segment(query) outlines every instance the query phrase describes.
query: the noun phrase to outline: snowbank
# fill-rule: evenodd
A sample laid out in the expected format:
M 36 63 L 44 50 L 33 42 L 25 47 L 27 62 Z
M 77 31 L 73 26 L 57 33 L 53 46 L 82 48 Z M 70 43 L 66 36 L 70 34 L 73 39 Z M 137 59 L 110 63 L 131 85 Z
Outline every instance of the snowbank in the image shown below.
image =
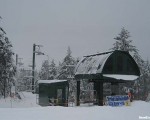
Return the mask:
M 1 120 L 139 120 L 139 117 L 143 117 L 147 116 L 147 118 L 150 117 L 150 103 L 139 101 L 132 102 L 131 106 L 114 107 L 106 106 L 91 106 L 85 107 L 87 106 L 73 107 L 61 107 L 57 106 L 39 107 L 35 102 L 36 96 L 33 97 L 32 94 L 27 95 L 27 94 L 24 93 L 26 100 L 24 100 L 24 104 L 25 103 L 22 107 L 28 107 L 30 106 L 28 105 L 32 103 L 32 107 L 31 105 L 30 108 L 0 108 L 0 117 Z M 21 102 L 17 105 L 20 107 L 21 107 L 22 104 L 20 104 Z M 0 104 L 0 107 L 1 107 L 2 104 Z M 0 100 L 1 102 L 1 98 Z M 34 100 L 34 104 L 33 102 Z
M 0 102 L 0 108 L 23 108 L 32 107 L 36 107 L 40 106 L 36 104 L 37 99 L 35 98 L 37 98 L 36 94 L 32 94 L 31 92 L 20 92 L 19 94 L 21 98 L 22 99 L 18 99 L 17 97 L 12 98 L 8 97 L 9 98 L 3 99 L 1 97 Z

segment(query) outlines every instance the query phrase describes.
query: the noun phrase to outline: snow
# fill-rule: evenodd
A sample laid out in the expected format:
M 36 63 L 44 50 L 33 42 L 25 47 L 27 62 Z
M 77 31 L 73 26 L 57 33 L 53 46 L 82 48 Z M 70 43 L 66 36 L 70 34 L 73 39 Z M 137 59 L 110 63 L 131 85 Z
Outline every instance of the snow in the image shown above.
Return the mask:
M 135 80 L 140 76 L 132 75 L 126 75 L 112 74 L 103 74 L 103 76 L 113 78 L 120 80 Z
M 131 106 L 114 107 L 106 106 L 89 106 L 69 107 L 51 106 L 45 107 L 41 107 L 38 105 L 36 105 L 36 95 L 28 92 L 29 93 L 25 92 L 20 96 L 22 96 L 22 100 L 21 100 L 14 105 L 13 104 L 13 108 L 8 108 L 10 105 L 10 100 L 8 97 L 6 101 L 5 100 L 1 98 L 0 101 L 0 119 L 3 120 L 139 120 L 139 118 L 145 117 L 149 118 L 150 116 L 150 103 L 142 101 L 136 101 L 132 102 Z
M 104 65 L 107 59 L 112 53 L 106 53 L 108 54 L 96 55 L 97 56 L 84 57 L 77 65 L 75 69 L 75 75 L 80 74 L 92 74 L 101 73 Z
M 38 83 L 50 83 L 48 84 L 54 83 L 68 81 L 66 80 L 38 80 Z
M 9 97 L 5 99 L 1 98 L 0 99 L 0 108 L 24 108 L 37 107 L 41 107 L 37 104 L 36 103 L 37 99 L 37 95 L 35 94 L 30 93 L 32 92 L 19 92 L 19 94 L 21 98 L 22 99 L 19 99 L 16 97 L 13 98 Z
M 150 94 L 149 92 L 146 100 L 147 101 L 149 101 L 150 103 Z

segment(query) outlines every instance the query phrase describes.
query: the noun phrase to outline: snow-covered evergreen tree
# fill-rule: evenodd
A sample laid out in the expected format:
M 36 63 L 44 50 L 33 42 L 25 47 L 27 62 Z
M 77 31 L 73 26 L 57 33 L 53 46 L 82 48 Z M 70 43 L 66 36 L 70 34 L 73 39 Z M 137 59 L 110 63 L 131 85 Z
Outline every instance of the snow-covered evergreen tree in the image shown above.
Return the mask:
M 32 89 L 32 70 L 30 69 L 26 69 L 28 68 L 20 67 L 22 68 L 18 68 L 17 75 L 17 83 L 18 81 L 17 86 L 17 90 L 20 91 L 31 91 Z M 36 75 L 36 70 L 35 72 L 35 77 Z
M 49 77 L 49 62 L 50 61 L 46 60 L 42 63 L 41 71 L 40 69 L 39 76 L 42 81 L 43 80 L 47 80 Z
M 55 78 L 57 74 L 57 70 L 56 65 L 54 60 L 50 61 L 52 62 L 50 64 L 48 60 L 45 60 L 42 65 L 40 72 L 39 71 L 39 76 L 41 80 L 50 80 L 55 79 Z
M 72 98 L 76 97 L 75 96 L 76 90 L 76 80 L 74 80 L 74 70 L 77 63 L 77 61 L 74 57 L 73 58 L 71 54 L 72 54 L 70 47 L 68 47 L 67 52 L 67 54 L 64 58 L 62 64 L 60 61 L 58 68 L 58 72 L 57 79 L 64 79 L 68 80 L 69 84 L 69 89 L 70 87 L 69 92 L 69 99 Z
M 68 47 L 67 54 L 63 60 L 63 62 L 59 64 L 58 79 L 68 79 L 74 76 L 74 70 L 76 63 L 75 59 L 73 58 L 71 54 L 72 54 L 70 47 Z
M 137 85 L 142 88 L 139 89 L 145 93 L 143 94 L 140 94 L 145 96 L 146 91 L 150 90 L 150 87 L 148 90 L 147 87 L 148 89 L 147 85 L 150 83 L 149 80 L 150 82 L 149 78 L 150 80 L 150 74 L 149 76 L 150 71 L 149 67 L 150 65 L 148 61 L 145 62 L 139 54 L 138 50 L 137 49 L 133 44 L 132 46 L 132 40 L 129 40 L 130 36 L 130 32 L 124 28 L 122 28 L 120 33 L 119 33 L 117 37 L 113 38 L 117 41 L 113 44 L 113 46 L 112 50 L 119 50 L 126 51 L 130 52 L 133 56 L 134 59 L 138 65 L 140 69 L 141 75 L 137 82 L 135 82 L 139 84 Z M 136 84 L 135 86 L 137 86 Z M 138 92 L 137 94 L 139 94 Z
M 57 70 L 56 65 L 54 60 L 52 60 L 50 65 L 49 66 L 49 79 L 51 79 L 51 80 L 56 78 L 57 72 Z
M 133 57 L 136 62 L 138 65 L 139 66 L 141 75 L 140 76 L 137 82 L 135 82 L 135 86 L 138 96 L 137 94 L 138 98 L 139 99 L 145 100 L 148 93 L 149 91 L 150 93 L 150 64 L 148 60 L 146 61 L 143 60 L 141 56 L 140 56 L 138 52 L 134 52 L 134 53 Z
M 6 36 L 6 32 L 4 31 L 2 27 L 0 27 L 0 90 L 1 94 L 5 97 L 9 94 L 12 83 L 14 83 L 14 79 L 15 71 L 16 71 L 15 69 L 15 65 L 13 63 L 13 59 L 12 57 L 14 53 L 13 54 L 11 47 L 12 49 L 12 45 L 9 40 Z
M 119 35 L 114 38 L 116 41 L 113 45 L 114 47 L 113 46 L 112 50 L 119 50 L 133 52 L 137 52 L 137 51 L 136 47 L 131 44 L 132 42 L 132 40 L 129 40 L 130 36 L 130 32 L 127 32 L 129 31 L 124 28 L 122 28 L 120 33 L 118 34 Z

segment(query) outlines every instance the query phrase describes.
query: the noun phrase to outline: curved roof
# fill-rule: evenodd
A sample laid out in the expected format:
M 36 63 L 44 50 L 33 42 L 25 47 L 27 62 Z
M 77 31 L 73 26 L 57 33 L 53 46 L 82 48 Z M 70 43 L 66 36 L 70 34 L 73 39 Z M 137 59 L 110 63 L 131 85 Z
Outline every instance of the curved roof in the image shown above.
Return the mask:
M 114 51 L 102 53 L 86 56 L 83 57 L 79 62 L 76 67 L 75 72 L 75 78 L 78 79 L 109 79 L 126 80 L 134 80 L 138 78 L 140 74 L 139 69 L 136 63 L 132 57 L 128 52 L 116 50 L 117 51 Z
M 113 52 L 108 52 L 106 53 L 98 54 L 87 56 L 85 56 L 80 60 L 75 69 L 75 75 L 80 74 L 93 74 L 100 73 L 102 72 L 102 68 L 103 68 L 105 63 L 108 58 L 112 53 Z

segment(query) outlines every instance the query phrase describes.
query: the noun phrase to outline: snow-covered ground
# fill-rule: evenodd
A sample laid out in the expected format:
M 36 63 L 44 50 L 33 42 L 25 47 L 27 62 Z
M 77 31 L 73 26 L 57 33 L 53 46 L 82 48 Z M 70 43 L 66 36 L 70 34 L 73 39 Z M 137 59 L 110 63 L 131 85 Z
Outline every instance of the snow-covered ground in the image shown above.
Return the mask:
M 0 108 L 23 108 L 32 107 L 36 107 L 40 106 L 36 104 L 36 94 L 32 94 L 31 92 L 20 92 L 19 95 L 20 95 L 22 99 L 13 98 L 9 98 L 3 99 L 1 97 L 0 102 Z
M 40 107 L 40 106 L 36 104 L 36 96 L 30 93 L 25 93 L 25 92 L 20 96 L 22 96 L 22 100 L 20 100 L 16 99 L 16 100 L 8 98 L 6 100 L 2 99 L 0 99 L 0 120 L 129 120 L 150 119 L 150 103 L 142 101 L 138 101 L 132 102 L 131 106 L 118 107 L 102 106 L 90 106 L 70 107 L 64 107 L 56 106 Z

